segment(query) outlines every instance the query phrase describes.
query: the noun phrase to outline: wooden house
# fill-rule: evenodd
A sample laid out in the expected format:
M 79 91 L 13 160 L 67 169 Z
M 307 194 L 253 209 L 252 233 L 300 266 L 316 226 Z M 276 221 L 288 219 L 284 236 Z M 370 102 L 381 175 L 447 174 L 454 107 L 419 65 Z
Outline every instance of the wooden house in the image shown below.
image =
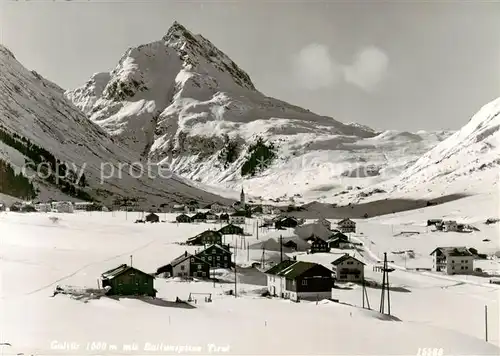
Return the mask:
M 179 223 L 190 223 L 192 222 L 192 218 L 185 214 L 181 214 L 176 217 L 176 221 Z
M 197 223 L 201 223 L 206 222 L 207 218 L 206 219 L 206 214 L 201 212 L 198 212 L 191 217 L 191 221 Z
M 301 261 L 293 261 L 296 262 L 278 272 L 276 276 L 283 278 L 284 287 L 282 292 L 285 298 L 288 298 L 294 301 L 298 301 L 302 299 L 309 300 L 319 300 L 329 298 L 331 298 L 332 290 L 334 284 L 334 280 L 332 271 L 322 265 L 314 263 Z
M 361 261 L 348 254 L 345 254 L 332 262 L 335 277 L 338 282 L 362 282 L 364 278 L 364 268 L 365 264 Z
M 186 243 L 189 245 L 201 245 L 218 244 L 222 244 L 222 234 L 218 231 L 211 230 L 207 230 L 195 236 L 188 239 Z
M 244 233 L 244 229 L 231 223 L 227 225 L 218 230 L 222 235 L 243 235 Z
M 327 242 L 324 240 L 318 237 L 316 237 L 312 242 L 310 248 L 309 253 L 313 254 L 316 253 L 326 253 L 330 252 L 330 248 Z
M 340 221 L 338 223 L 339 230 L 344 233 L 352 233 L 356 231 L 356 223 L 353 221 L 347 218 Z
M 186 251 L 186 252 L 172 261 L 167 265 L 161 267 L 157 269 L 156 275 L 168 278 L 169 277 L 178 277 L 185 278 L 189 277 L 208 278 L 210 275 L 210 265 L 206 262 L 198 257 L 190 254 Z
M 275 227 L 276 229 L 293 228 L 297 227 L 298 223 L 299 224 L 297 220 L 295 218 L 291 217 L 285 217 L 275 221 Z
M 211 211 L 210 211 L 206 213 L 206 220 L 209 221 L 217 221 L 218 219 L 218 218 L 217 214 Z
M 146 222 L 157 223 L 161 220 L 160 219 L 158 215 L 154 213 L 149 213 L 145 218 Z
M 441 219 L 431 219 L 427 220 L 427 226 L 432 226 L 432 225 L 436 226 L 438 224 L 442 224 L 443 220 Z
M 348 236 L 340 232 L 335 232 L 337 233 L 332 234 L 330 238 L 327 241 L 328 244 L 330 248 L 335 248 L 339 249 L 348 248 L 350 244 Z
M 110 270 L 103 273 L 101 277 L 101 283 L 103 288 L 108 286 L 112 288 L 107 293 L 108 295 L 139 296 L 143 295 L 155 297 L 157 292 L 154 288 L 154 277 L 151 275 L 126 264 L 122 264 L 116 268 Z
M 197 253 L 196 256 L 209 264 L 211 268 L 232 268 L 231 254 L 229 245 L 224 245 L 214 244 L 209 246 L 203 250 Z
M 224 221 L 229 222 L 229 214 L 225 213 L 222 213 L 219 217 L 220 222 L 221 221 Z
M 288 240 L 288 241 L 282 243 L 282 246 L 288 248 L 292 249 L 296 251 L 298 247 L 297 243 L 292 240 Z

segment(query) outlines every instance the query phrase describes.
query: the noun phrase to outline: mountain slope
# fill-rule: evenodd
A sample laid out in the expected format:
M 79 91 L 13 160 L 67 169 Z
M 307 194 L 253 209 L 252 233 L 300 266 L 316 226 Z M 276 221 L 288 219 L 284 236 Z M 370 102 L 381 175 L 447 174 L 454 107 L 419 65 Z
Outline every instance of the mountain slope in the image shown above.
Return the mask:
M 431 199 L 446 195 L 467 194 L 498 194 L 498 183 L 500 175 L 500 97 L 485 105 L 459 130 L 440 142 L 395 177 L 379 183 L 359 192 L 351 192 L 341 197 L 341 203 L 397 198 Z M 369 194 L 375 190 L 383 193 Z
M 221 201 L 219 197 L 201 191 L 189 185 L 187 180 L 174 176 L 169 179 L 151 179 L 145 174 L 135 179 L 130 173 L 138 175 L 137 171 L 130 172 L 130 168 L 123 165 L 138 161 L 137 154 L 119 144 L 97 125 L 91 122 L 64 97 L 64 91 L 53 83 L 41 77 L 38 73 L 29 71 L 20 64 L 8 49 L 0 45 L 0 157 L 16 167 L 19 171 L 28 161 L 33 161 L 27 172 L 33 175 L 43 197 L 45 192 L 51 197 L 62 189 L 65 195 L 109 201 L 119 195 L 127 197 L 141 197 L 145 206 L 191 199 L 198 199 L 202 201 Z M 84 172 L 86 183 L 79 185 L 76 178 L 63 187 L 53 181 L 41 179 L 34 171 L 41 162 L 40 156 L 52 164 L 53 170 L 59 162 L 65 162 L 77 173 Z M 112 177 L 101 180 L 102 176 L 111 175 L 113 166 L 114 172 Z M 121 178 L 119 172 L 119 164 L 122 164 Z M 157 168 L 152 166 L 151 170 L 158 173 Z
M 127 50 L 112 73 L 97 73 L 82 87 L 66 92 L 66 96 L 92 120 L 121 142 L 146 159 L 169 164 L 172 170 L 185 177 L 206 184 L 238 190 L 243 183 L 249 195 L 262 195 L 277 198 L 290 191 L 315 197 L 318 189 L 322 191 L 335 179 L 334 189 L 344 189 L 344 178 L 357 177 L 356 185 L 364 185 L 399 174 L 406 166 L 450 133 L 418 133 L 386 132 L 381 135 L 368 127 L 356 124 L 344 124 L 329 117 L 317 115 L 309 111 L 263 94 L 256 89 L 249 76 L 227 56 L 201 35 L 195 35 L 176 22 L 161 40 Z M 254 175 L 245 175 L 241 167 L 255 166 L 259 156 L 254 152 L 249 152 L 259 136 L 267 143 L 274 143 L 276 160 L 266 160 L 264 169 L 250 170 Z M 394 166 L 389 156 L 397 158 Z M 370 170 L 369 174 L 355 172 Z
M 497 171 L 500 165 L 500 97 L 482 107 L 470 120 L 464 127 L 424 155 L 411 167 L 401 174 L 401 181 L 405 184 L 418 184 L 433 181 L 439 179 L 450 182 L 461 177 L 468 177 L 475 172 L 493 169 Z

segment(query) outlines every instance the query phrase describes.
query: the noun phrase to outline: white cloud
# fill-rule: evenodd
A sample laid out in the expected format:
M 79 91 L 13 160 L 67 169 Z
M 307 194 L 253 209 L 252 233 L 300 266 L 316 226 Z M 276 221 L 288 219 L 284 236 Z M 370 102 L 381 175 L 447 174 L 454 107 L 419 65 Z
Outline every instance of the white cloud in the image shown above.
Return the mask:
M 331 55 L 327 46 L 321 44 L 313 43 L 303 48 L 294 59 L 293 64 L 294 75 L 300 85 L 309 90 L 315 90 L 324 88 L 333 87 L 341 81 L 354 85 L 366 91 L 372 91 L 384 78 L 387 73 L 389 62 L 388 56 L 381 50 L 376 47 L 367 47 L 357 53 L 354 63 L 346 65 L 339 65 Z
M 327 87 L 330 87 L 336 84 L 340 75 L 340 68 L 334 62 L 332 57 L 331 57 L 327 46 L 320 44 L 310 44 L 302 49 L 294 59 L 294 73 L 299 84 L 310 90 L 315 90 Z
M 375 47 L 368 47 L 358 53 L 353 64 L 345 67 L 344 69 L 345 79 L 346 82 L 353 84 L 367 91 L 372 91 L 385 76 L 388 69 L 389 60 L 387 55 L 381 50 Z

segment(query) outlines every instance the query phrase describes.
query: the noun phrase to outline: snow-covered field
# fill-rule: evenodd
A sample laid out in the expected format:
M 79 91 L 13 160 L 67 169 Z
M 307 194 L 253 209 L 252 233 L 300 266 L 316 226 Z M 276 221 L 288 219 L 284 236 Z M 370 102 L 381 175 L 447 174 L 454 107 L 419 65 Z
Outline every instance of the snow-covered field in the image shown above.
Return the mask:
M 391 291 L 391 312 L 402 321 L 388 320 L 376 312 L 380 301 L 380 289 L 367 288 L 372 311 L 360 308 L 362 301 L 361 289 L 357 286 L 335 289 L 333 297 L 346 304 L 325 301 L 294 303 L 278 299 L 266 299 L 259 296 L 264 285 L 244 284 L 246 270 L 238 269 L 237 299 L 222 293 L 234 288 L 232 271 L 225 276 L 230 283 L 190 282 L 156 279 L 157 297 L 173 301 L 176 297 L 187 299 L 190 293 L 213 293 L 213 303 L 205 303 L 201 295 L 194 309 L 154 305 L 141 300 L 103 298 L 85 303 L 63 295 L 51 296 L 56 284 L 96 288 L 101 273 L 122 263 L 129 263 L 132 254 L 134 266 L 146 272 L 152 272 L 187 250 L 192 252 L 196 248 L 175 244 L 209 228 L 219 227 L 212 224 L 132 224 L 142 213 L 97 213 L 55 214 L 61 219 L 55 224 L 49 218 L 52 214 L 34 214 L 0 213 L 1 255 L 1 282 L 0 343 L 10 343 L 0 347 L 5 355 L 21 353 L 37 355 L 70 354 L 161 354 L 185 353 L 254 354 L 342 354 L 389 355 L 416 354 L 419 349 L 430 348 L 442 349 L 443 354 L 499 354 L 498 306 L 499 288 L 486 280 L 475 277 L 446 276 L 404 270 L 404 260 L 389 252 L 409 248 L 415 251 L 416 257 L 412 264 L 430 268 L 427 256 L 436 246 L 451 244 L 456 238 L 456 245 L 465 244 L 486 253 L 498 250 L 498 225 L 486 227 L 482 224 L 484 216 L 494 216 L 497 203 L 490 197 L 475 197 L 417 211 L 359 221 L 357 233 L 352 238 L 362 241 L 366 250 L 355 253 L 367 263 L 366 278 L 381 282 L 381 274 L 371 270 L 381 252 L 387 252 L 397 270 L 390 275 L 391 284 L 410 291 L 406 292 Z M 423 224 L 427 218 L 439 218 L 448 216 L 460 217 L 482 230 L 459 237 L 456 233 L 427 232 Z M 262 251 L 238 249 L 236 253 L 238 265 L 260 260 Z M 299 255 L 298 259 L 316 261 L 328 266 L 338 256 L 331 254 Z M 294 235 L 292 230 L 282 232 L 260 230 L 259 240 Z M 484 342 L 484 308 L 487 304 L 489 314 L 489 343 Z M 258 242 L 253 222 L 249 222 L 245 230 L 254 235 L 245 239 L 249 245 Z M 407 229 L 423 231 L 418 235 L 405 238 L 392 235 Z M 170 221 L 174 216 L 161 214 L 160 219 Z M 490 270 L 495 269 L 499 262 L 491 260 Z M 186 348 L 167 350 L 168 345 Z M 228 242 L 234 245 L 238 240 L 228 237 Z

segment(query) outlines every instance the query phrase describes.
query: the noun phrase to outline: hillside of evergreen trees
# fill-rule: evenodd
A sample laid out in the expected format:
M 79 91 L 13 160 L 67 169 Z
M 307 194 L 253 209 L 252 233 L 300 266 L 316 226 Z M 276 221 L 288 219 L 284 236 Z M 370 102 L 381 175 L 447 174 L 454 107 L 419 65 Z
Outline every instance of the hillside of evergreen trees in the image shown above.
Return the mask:
M 24 176 L 20 173 L 16 174 L 12 166 L 4 160 L 0 159 L 0 192 L 8 195 L 26 200 L 31 200 L 35 198 L 37 194 L 34 187 L 28 178 Z
M 239 155 L 240 151 L 239 143 L 237 139 L 231 139 L 227 134 L 223 134 L 223 146 L 218 156 L 218 160 L 223 163 L 224 169 L 228 169 L 229 165 L 236 161 Z
M 249 147 L 246 159 L 241 168 L 241 176 L 253 176 L 257 173 L 262 171 L 269 167 L 277 156 L 277 152 L 276 148 L 272 142 L 268 143 L 261 137 L 258 137 L 256 142 Z
M 45 163 L 46 167 L 42 170 L 43 177 L 47 176 L 46 181 L 68 195 L 76 198 L 89 201 L 93 200 L 91 196 L 82 189 L 87 186 L 85 174 L 78 180 L 77 174 L 69 168 L 67 164 L 59 160 L 51 153 L 45 149 L 33 143 L 29 140 L 15 133 L 8 133 L 4 127 L 0 126 L 0 141 L 20 152 L 30 160 L 29 165 L 27 161 L 27 166 L 36 169 L 41 163 Z

